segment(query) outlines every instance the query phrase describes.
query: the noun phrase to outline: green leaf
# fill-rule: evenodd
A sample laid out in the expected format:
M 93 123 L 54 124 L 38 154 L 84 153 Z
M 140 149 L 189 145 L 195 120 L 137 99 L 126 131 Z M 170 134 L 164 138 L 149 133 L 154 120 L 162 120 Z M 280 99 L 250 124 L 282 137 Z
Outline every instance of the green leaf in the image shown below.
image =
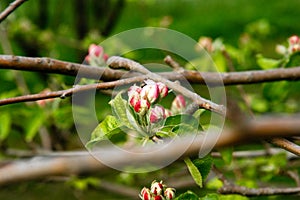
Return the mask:
M 192 176 L 196 184 L 201 188 L 203 187 L 203 181 L 202 176 L 199 170 L 198 169 L 190 159 L 191 158 L 185 158 L 184 161 L 186 164 L 190 173 Z
M 39 128 L 43 125 L 45 118 L 45 117 L 42 111 L 40 109 L 39 112 L 35 112 L 33 117 L 29 119 L 27 123 L 26 124 L 26 134 L 25 138 L 26 142 L 31 142 L 38 132 Z
M 86 144 L 87 148 L 91 148 L 95 143 L 103 140 L 107 140 L 111 139 L 114 135 L 121 133 L 122 131 L 120 127 L 122 126 L 121 122 L 114 116 L 108 115 L 95 129 L 92 133 L 91 136 L 91 140 Z
M 158 135 L 162 137 L 171 137 L 175 136 L 179 134 L 192 133 L 197 132 L 199 123 L 197 119 L 191 115 L 187 115 L 183 114 L 184 115 L 179 114 L 181 115 L 170 116 L 166 119 L 164 125 L 162 129 L 155 134 Z
M 282 64 L 282 60 L 279 60 L 268 58 L 263 57 L 261 54 L 257 54 L 259 55 L 256 55 L 256 59 L 257 63 L 261 68 L 265 70 L 277 68 Z
M 191 191 L 188 191 L 182 194 L 176 198 L 174 199 L 177 200 L 199 200 L 199 198 L 196 194 Z
M 133 129 L 137 129 L 135 128 L 137 127 L 132 124 L 137 122 L 136 121 L 132 115 L 129 110 L 128 102 L 122 98 L 121 93 L 122 92 L 118 93 L 114 99 L 113 99 L 108 103 L 111 105 L 114 114 L 121 123 L 129 128 Z
M 211 168 L 212 168 L 213 160 L 211 156 L 209 155 L 203 158 L 199 158 L 195 159 L 192 161 L 193 163 L 197 168 L 201 174 L 203 180 L 205 180 L 210 172 Z
M 11 118 L 9 113 L 3 112 L 5 113 L 1 113 L 0 118 L 1 125 L 0 128 L 0 141 L 1 141 L 5 140 L 8 136 L 10 131 L 11 125 Z

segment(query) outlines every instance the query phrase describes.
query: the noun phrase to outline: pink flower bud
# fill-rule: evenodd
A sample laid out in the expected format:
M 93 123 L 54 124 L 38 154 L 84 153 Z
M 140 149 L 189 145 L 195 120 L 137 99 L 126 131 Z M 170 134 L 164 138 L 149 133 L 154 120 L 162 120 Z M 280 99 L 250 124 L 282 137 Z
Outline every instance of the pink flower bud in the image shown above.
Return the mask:
M 140 114 L 141 115 L 145 115 L 147 111 L 148 111 L 150 107 L 150 102 L 149 104 L 148 100 L 144 99 L 140 99 L 133 105 L 135 112 L 136 112 Z
M 300 40 L 300 38 L 296 35 L 292 35 L 294 36 L 291 36 L 288 40 L 291 46 L 292 45 L 299 44 Z
M 181 95 L 177 95 L 173 101 L 171 107 L 172 114 L 173 113 L 182 113 L 184 110 L 186 106 L 186 102 L 183 96 Z
M 139 95 L 142 89 L 141 87 L 135 85 L 131 86 L 128 90 L 128 95 L 129 99 L 133 96 Z
M 152 82 L 145 82 L 147 83 L 142 89 L 141 94 L 140 92 L 141 98 L 146 99 L 152 104 L 153 103 L 159 98 L 159 90 L 158 86 L 155 82 L 151 81 Z
M 151 192 L 156 195 L 161 195 L 163 191 L 163 186 L 162 181 L 158 182 L 157 181 L 153 181 L 151 185 Z
M 166 117 L 165 113 L 165 109 L 161 106 L 155 106 L 155 107 L 151 109 L 150 116 L 150 122 L 152 123 L 156 123 L 161 120 L 165 118 Z
M 85 61 L 92 65 L 99 66 L 101 66 L 105 64 L 108 58 L 108 55 L 104 53 L 104 51 L 103 47 L 95 44 L 91 44 L 89 47 L 89 51 L 88 49 L 89 54 L 86 56 Z
M 144 187 L 141 191 L 140 196 L 141 199 L 144 200 L 151 200 L 151 195 L 152 197 L 150 190 L 148 188 Z
M 167 96 L 168 94 L 168 87 L 164 84 L 160 82 L 157 83 L 159 89 L 160 97 L 161 98 L 163 98 Z
M 170 200 L 174 198 L 175 196 L 175 189 L 173 188 L 166 188 L 164 193 L 164 197 L 165 196 L 167 200 Z
M 93 44 L 92 43 L 89 47 L 89 55 L 93 56 L 98 57 L 103 53 L 103 47 Z

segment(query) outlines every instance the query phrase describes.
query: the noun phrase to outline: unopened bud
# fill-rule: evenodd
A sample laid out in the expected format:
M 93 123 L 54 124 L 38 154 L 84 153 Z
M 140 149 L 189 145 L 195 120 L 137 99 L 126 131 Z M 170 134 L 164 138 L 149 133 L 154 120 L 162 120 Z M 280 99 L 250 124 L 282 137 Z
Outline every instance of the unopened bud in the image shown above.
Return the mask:
M 148 111 L 150 107 L 150 102 L 149 104 L 148 100 L 144 99 L 139 99 L 133 106 L 134 110 L 141 115 L 145 115 L 147 111 Z
M 151 195 L 152 197 L 150 190 L 148 188 L 144 187 L 141 191 L 140 196 L 141 199 L 144 200 L 151 200 Z
M 103 47 L 95 44 L 91 44 L 88 51 L 89 53 L 86 57 L 85 59 L 88 63 L 92 65 L 101 66 L 105 64 L 108 58 L 108 55 L 104 53 L 104 51 Z
M 289 38 L 288 40 L 290 45 L 292 45 L 299 44 L 300 40 L 300 38 L 296 35 L 294 35 L 290 37 Z
M 147 81 L 149 82 L 146 82 L 146 84 L 142 89 L 141 94 L 140 92 L 141 98 L 147 99 L 151 104 L 155 102 L 159 97 L 159 90 L 158 86 L 155 82 L 151 81 Z
M 151 185 L 151 192 L 156 195 L 161 195 L 163 190 L 163 186 L 162 181 L 158 182 L 157 181 L 153 181 Z
M 177 95 L 173 101 L 171 106 L 171 110 L 173 114 L 180 113 L 181 113 L 185 110 L 186 106 L 186 102 L 183 96 L 181 95 Z
M 165 196 L 167 200 L 170 200 L 174 198 L 175 196 L 175 189 L 173 188 L 166 188 L 164 193 L 164 197 Z
M 165 118 L 166 117 L 165 113 L 165 109 L 161 106 L 155 106 L 155 107 L 151 109 L 150 114 L 150 122 L 152 123 L 156 123 L 161 120 Z
M 164 84 L 160 82 L 157 83 L 159 89 L 160 97 L 161 98 L 163 98 L 167 96 L 168 94 L 168 87 Z

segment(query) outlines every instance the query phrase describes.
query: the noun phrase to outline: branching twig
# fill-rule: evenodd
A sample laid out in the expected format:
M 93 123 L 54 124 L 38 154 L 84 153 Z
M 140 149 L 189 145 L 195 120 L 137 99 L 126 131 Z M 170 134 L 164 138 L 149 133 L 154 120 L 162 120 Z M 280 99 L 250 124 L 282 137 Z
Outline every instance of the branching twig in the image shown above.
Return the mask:
M 16 0 L 10 4 L 4 11 L 0 13 L 0 23 L 4 20 L 15 10 L 22 4 L 28 0 Z
M 181 80 L 183 77 L 190 82 L 200 84 L 212 86 L 246 84 L 252 84 L 266 82 L 286 80 L 291 81 L 300 80 L 300 67 L 294 67 L 292 68 L 283 68 L 268 70 L 256 70 L 240 72 L 219 73 L 211 72 L 201 72 L 189 70 L 186 70 L 181 73 L 168 72 L 158 73 L 160 75 L 170 80 Z M 53 73 L 73 76 L 77 76 L 79 71 L 81 77 L 107 81 L 117 80 L 121 78 L 125 75 L 125 71 L 113 70 L 68 62 L 66 62 L 48 58 L 34 58 L 18 56 L 0 55 L 0 69 L 9 69 L 40 72 L 49 73 Z M 132 73 L 127 76 L 136 76 L 141 74 Z
M 111 162 L 119 166 L 129 166 L 133 163 L 145 163 L 158 164 L 174 155 L 182 154 L 182 158 L 187 156 L 198 155 L 200 146 L 202 150 L 211 149 L 211 144 L 217 140 L 215 147 L 217 148 L 240 143 L 245 142 L 249 143 L 258 139 L 281 136 L 283 134 L 286 136 L 292 136 L 299 135 L 300 131 L 300 120 L 299 116 L 291 116 L 287 117 L 264 118 L 251 122 L 244 127 L 240 127 L 240 129 L 230 130 L 224 130 L 217 139 L 214 134 L 198 134 L 191 143 L 190 139 L 186 140 L 184 137 L 179 140 L 172 141 L 172 145 L 164 146 L 164 153 L 157 153 L 156 151 L 152 151 L 155 145 L 155 149 L 159 149 L 161 148 L 160 144 L 155 144 L 141 148 L 137 148 L 132 151 L 137 152 L 134 156 L 127 157 L 129 156 L 120 152 L 117 155 L 114 149 L 105 149 L 104 152 L 111 158 Z M 98 161 L 91 155 L 77 153 L 77 155 L 49 156 L 39 156 L 33 159 L 13 162 L 7 164 L 0 168 L 0 185 L 39 178 L 56 175 L 64 175 L 77 174 L 85 172 L 104 171 L 108 170 L 108 167 Z
M 273 139 L 269 139 L 268 141 L 273 144 L 286 150 L 290 152 L 296 154 L 294 155 L 300 156 L 300 146 L 299 146 L 296 144 L 286 139 L 282 138 L 271 138 Z
M 178 84 L 171 81 L 157 74 L 153 73 L 140 64 L 134 61 L 122 57 L 114 56 L 113 56 L 108 59 L 107 64 L 111 67 L 115 69 L 125 68 L 126 70 L 130 70 L 139 72 L 147 76 L 148 78 L 158 82 L 162 82 L 163 83 L 173 90 L 183 95 L 192 100 L 202 108 L 221 114 L 221 115 L 225 115 L 226 111 L 225 107 L 221 105 L 219 105 L 208 100 L 203 98 L 199 95 Z

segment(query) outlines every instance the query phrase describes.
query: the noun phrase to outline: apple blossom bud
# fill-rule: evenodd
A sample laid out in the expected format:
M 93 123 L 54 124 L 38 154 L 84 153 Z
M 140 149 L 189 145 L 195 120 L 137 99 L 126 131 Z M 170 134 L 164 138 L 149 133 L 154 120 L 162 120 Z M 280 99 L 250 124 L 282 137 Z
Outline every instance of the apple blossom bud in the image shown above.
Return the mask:
M 165 113 L 165 109 L 161 106 L 155 106 L 155 107 L 151 109 L 150 114 L 150 122 L 152 123 L 156 123 L 161 120 L 165 118 L 166 117 Z
M 153 181 L 151 185 L 151 192 L 156 195 L 161 195 L 163 191 L 163 186 L 162 181 L 158 182 L 157 181 Z
M 93 57 L 98 57 L 102 56 L 103 52 L 103 47 L 93 44 L 92 43 L 89 47 L 89 55 Z
M 142 89 L 141 87 L 135 85 L 131 86 L 128 90 L 128 95 L 129 99 L 133 96 L 139 95 Z
M 105 64 L 108 58 L 108 55 L 104 53 L 104 51 L 103 47 L 95 44 L 90 44 L 88 52 L 90 53 L 86 56 L 85 61 L 92 65 L 101 66 Z
M 295 35 L 292 36 L 288 38 L 289 46 L 289 52 L 292 53 L 300 51 L 300 40 L 299 36 Z
M 149 104 L 148 100 L 144 99 L 140 99 L 133 105 L 135 112 L 136 112 L 140 114 L 141 115 L 145 115 L 147 111 L 148 111 L 150 107 L 150 102 Z
M 167 96 L 168 94 L 168 87 L 164 84 L 160 82 L 157 83 L 159 89 L 160 97 L 161 98 L 163 98 Z
M 140 196 L 141 199 L 144 200 L 151 200 L 151 195 L 152 197 L 150 190 L 148 188 L 144 187 L 141 191 Z
M 289 38 L 288 40 L 290 45 L 292 45 L 299 44 L 300 40 L 300 38 L 296 35 L 294 35 L 290 37 Z
M 173 188 L 166 188 L 164 193 L 164 197 L 165 196 L 167 200 L 170 200 L 174 198 L 175 196 L 175 189 Z
M 155 82 L 148 84 L 147 84 L 143 87 L 141 93 L 140 92 L 141 98 L 146 99 L 152 104 L 153 103 L 159 98 L 159 90 L 158 86 Z
M 181 95 L 177 95 L 173 101 L 171 106 L 171 110 L 173 114 L 178 113 L 182 113 L 186 107 L 186 102 L 183 96 Z

